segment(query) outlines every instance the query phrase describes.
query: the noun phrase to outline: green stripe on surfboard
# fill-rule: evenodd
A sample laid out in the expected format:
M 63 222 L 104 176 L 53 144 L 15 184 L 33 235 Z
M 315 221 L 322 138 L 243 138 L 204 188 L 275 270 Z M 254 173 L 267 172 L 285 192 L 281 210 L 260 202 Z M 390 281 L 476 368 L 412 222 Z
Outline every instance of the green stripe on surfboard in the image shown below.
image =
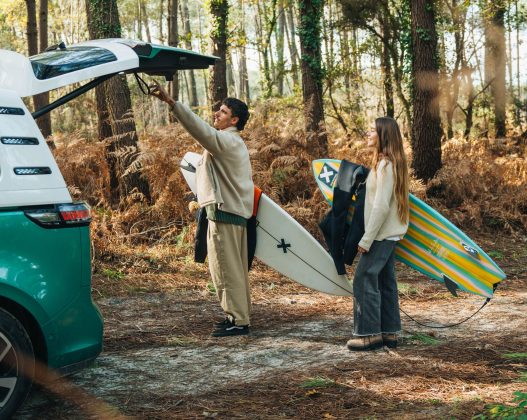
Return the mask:
M 493 287 L 507 276 L 490 257 L 464 233 L 446 218 L 425 203 L 414 196 L 410 194 L 410 224 L 408 232 L 404 239 L 399 242 L 396 248 L 396 258 L 404 263 L 435 280 L 444 282 L 443 275 L 457 283 L 460 289 L 487 297 L 491 297 L 493 293 Z M 333 191 L 341 161 L 334 159 L 319 159 L 312 162 L 313 172 L 318 185 L 326 201 L 332 206 Z

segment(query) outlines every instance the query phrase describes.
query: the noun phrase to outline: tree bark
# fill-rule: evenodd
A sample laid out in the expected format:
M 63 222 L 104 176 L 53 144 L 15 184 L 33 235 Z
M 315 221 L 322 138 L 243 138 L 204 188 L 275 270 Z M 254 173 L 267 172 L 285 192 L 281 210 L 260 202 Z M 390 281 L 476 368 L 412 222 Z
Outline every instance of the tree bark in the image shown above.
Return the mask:
M 211 30 L 210 35 L 212 43 L 212 54 L 220 58 L 210 70 L 210 81 L 209 85 L 212 110 L 214 112 L 220 108 L 222 102 L 227 96 L 227 77 L 226 73 L 227 68 L 226 57 L 228 45 L 227 44 L 227 27 L 229 7 L 227 0 L 210 0 L 209 4 L 211 17 Z
M 282 97 L 284 93 L 284 77 L 285 73 L 284 50 L 285 24 L 285 15 L 284 0 L 279 0 L 278 13 L 278 22 L 276 36 L 276 45 L 277 57 L 276 70 L 277 74 L 276 76 L 277 92 L 280 97 Z
M 179 42 L 178 29 L 178 0 L 169 0 L 168 4 L 169 8 L 168 42 L 170 47 L 178 47 Z M 179 98 L 179 81 L 178 72 L 176 71 L 171 82 L 170 83 L 169 88 L 172 98 L 177 101 Z M 174 116 L 170 113 L 170 119 L 173 123 L 175 120 Z
M 386 11 L 379 16 L 379 21 L 382 33 L 381 52 L 381 63 L 383 78 L 383 84 L 386 103 L 386 115 L 393 118 L 395 114 L 394 95 L 392 76 L 392 70 L 390 54 L 390 43 L 393 42 L 391 35 L 391 32 L 388 21 L 388 13 L 387 7 L 383 9 Z
M 38 27 L 39 31 L 39 52 L 43 52 L 48 46 L 48 0 L 40 0 L 39 9 L 39 23 Z M 37 119 L 37 124 L 44 138 L 46 138 L 50 136 L 52 132 L 51 117 L 50 113 L 48 113 Z M 49 104 L 49 92 L 45 92 L 33 97 L 33 100 L 35 109 L 41 109 Z
M 485 35 L 486 50 L 485 63 L 485 77 L 486 81 L 491 81 L 491 94 L 493 101 L 495 133 L 496 137 L 504 137 L 506 134 L 506 50 L 504 18 L 506 9 L 504 0 L 495 0 L 488 3 L 488 10 L 486 10 Z
M 29 57 L 38 54 L 39 50 L 39 42 L 37 24 L 37 13 L 35 0 L 26 0 L 27 20 L 26 32 L 27 36 L 28 53 Z M 51 133 L 51 123 L 49 114 L 47 114 L 36 121 L 44 138 L 48 137 Z M 42 34 L 44 45 L 47 43 L 47 3 L 45 0 L 43 5 L 41 1 L 41 7 L 45 6 L 45 17 L 42 16 L 42 7 L 39 13 L 39 18 Z M 40 109 L 49 103 L 49 93 L 43 93 L 32 97 L 34 110 Z
M 299 65 L 298 64 L 299 58 L 298 49 L 296 43 L 296 34 L 294 18 L 294 2 L 290 2 L 290 4 L 286 8 L 286 35 L 288 39 L 289 50 L 291 59 L 291 71 L 294 87 L 299 86 L 300 84 L 298 72 Z
M 300 39 L 301 54 L 302 87 L 303 97 L 305 128 L 308 135 L 308 146 L 314 154 L 318 152 L 323 156 L 327 156 L 327 134 L 325 130 L 323 96 L 322 98 L 323 86 L 323 72 L 321 60 L 321 20 L 323 9 L 323 0 L 298 0 L 300 20 L 298 31 Z
M 185 48 L 192 51 L 192 34 L 190 26 L 190 15 L 188 5 L 188 0 L 182 0 L 180 4 L 183 24 L 183 29 L 185 44 Z M 191 107 L 198 107 L 199 105 L 195 75 L 194 70 L 191 69 L 187 71 L 189 78 L 189 102 Z
M 110 202 L 113 207 L 123 206 L 130 202 L 147 200 L 147 203 L 151 201 L 150 189 L 147 180 L 142 176 L 139 155 L 138 138 L 132 108 L 129 88 L 124 75 L 118 75 L 107 81 L 102 85 L 97 93 L 98 116 L 104 120 L 99 124 L 99 134 L 106 134 L 111 130 L 111 135 L 104 138 L 106 143 L 105 154 L 110 174 Z M 121 29 L 116 0 L 87 0 L 86 4 L 89 32 L 92 39 L 121 37 Z
M 140 3 L 141 15 L 145 29 L 146 32 L 147 42 L 150 43 L 152 42 L 150 28 L 147 10 L 146 7 L 145 0 L 140 0 Z
M 413 100 L 413 121 L 411 133 L 411 140 L 413 152 L 412 167 L 417 178 L 426 181 L 430 180 L 441 167 L 441 138 L 442 134 L 439 110 L 437 43 L 437 34 L 435 26 L 435 13 L 433 0 L 411 0 L 412 51 L 413 49 L 412 66 Z
M 250 101 L 250 90 L 248 73 L 247 64 L 246 47 L 247 41 L 247 37 L 245 29 L 245 18 L 244 1 L 240 0 L 240 4 L 242 15 L 242 19 L 240 23 L 240 34 L 241 40 L 239 60 L 239 77 L 240 95 L 240 99 L 244 100 L 249 107 Z

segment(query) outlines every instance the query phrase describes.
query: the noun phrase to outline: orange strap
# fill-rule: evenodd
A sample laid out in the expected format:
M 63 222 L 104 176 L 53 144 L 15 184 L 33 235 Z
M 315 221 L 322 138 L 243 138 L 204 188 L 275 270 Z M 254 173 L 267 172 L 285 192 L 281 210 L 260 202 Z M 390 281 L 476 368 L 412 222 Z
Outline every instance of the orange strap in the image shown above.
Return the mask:
M 254 197 L 253 212 L 253 216 L 256 217 L 258 210 L 259 202 L 261 197 L 262 191 L 261 189 L 255 186 L 254 189 Z

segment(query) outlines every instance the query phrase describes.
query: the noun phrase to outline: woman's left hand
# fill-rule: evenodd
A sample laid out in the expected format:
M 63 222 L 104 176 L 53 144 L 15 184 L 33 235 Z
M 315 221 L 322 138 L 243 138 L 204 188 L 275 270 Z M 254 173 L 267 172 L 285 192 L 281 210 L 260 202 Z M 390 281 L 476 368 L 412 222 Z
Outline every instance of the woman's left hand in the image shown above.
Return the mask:
M 358 252 L 362 254 L 366 253 L 369 251 L 365 249 L 360 246 L 358 246 Z

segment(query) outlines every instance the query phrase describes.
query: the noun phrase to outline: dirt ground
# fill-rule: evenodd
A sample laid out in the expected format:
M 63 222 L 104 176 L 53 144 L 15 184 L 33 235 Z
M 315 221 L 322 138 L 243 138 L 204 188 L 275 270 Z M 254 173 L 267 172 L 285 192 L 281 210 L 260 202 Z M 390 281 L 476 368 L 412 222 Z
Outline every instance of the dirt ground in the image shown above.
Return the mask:
M 495 238 L 483 236 L 475 239 L 486 251 L 494 251 L 493 257 L 508 275 L 489 304 L 471 319 L 455 327 L 437 329 L 416 324 L 402 313 L 403 330 L 399 347 L 394 351 L 386 349 L 364 353 L 350 353 L 344 346 L 352 331 L 352 299 L 325 295 L 307 289 L 288 280 L 258 264 L 251 272 L 253 295 L 252 333 L 247 337 L 213 338 L 209 336 L 213 322 L 221 318 L 218 304 L 208 285 L 208 275 L 205 266 L 188 263 L 178 272 L 155 272 L 115 279 L 98 272 L 94 279 L 94 296 L 105 318 L 104 351 L 94 365 L 54 385 L 52 389 L 35 389 L 17 415 L 17 419 L 160 418 L 377 418 L 471 418 L 491 403 L 511 404 L 515 391 L 527 391 L 527 238 Z M 442 286 L 399 264 L 398 275 L 402 310 L 422 323 L 434 325 L 455 323 L 473 314 L 483 304 L 484 298 L 466 294 L 454 299 Z

